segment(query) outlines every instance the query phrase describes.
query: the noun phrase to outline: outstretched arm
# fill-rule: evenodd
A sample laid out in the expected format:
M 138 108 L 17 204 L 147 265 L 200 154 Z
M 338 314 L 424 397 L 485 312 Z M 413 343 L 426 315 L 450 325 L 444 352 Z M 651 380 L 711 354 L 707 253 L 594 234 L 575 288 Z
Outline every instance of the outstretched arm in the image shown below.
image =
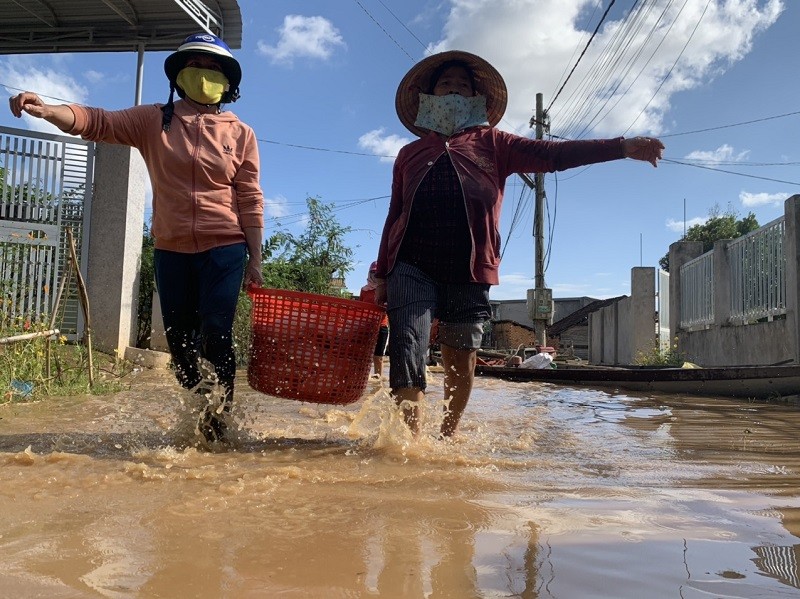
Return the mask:
M 53 124 L 63 131 L 70 131 L 74 125 L 75 121 L 75 116 L 71 109 L 66 105 L 51 105 L 47 104 L 36 94 L 32 92 L 24 92 L 9 98 L 10 108 L 13 115 L 18 118 L 22 116 L 23 112 L 37 118 L 42 118 Z
M 623 146 L 625 157 L 649 162 L 655 167 L 657 167 L 657 161 L 662 158 L 662 154 L 665 147 L 659 139 L 648 137 L 636 137 L 632 138 L 627 138 L 623 140 Z

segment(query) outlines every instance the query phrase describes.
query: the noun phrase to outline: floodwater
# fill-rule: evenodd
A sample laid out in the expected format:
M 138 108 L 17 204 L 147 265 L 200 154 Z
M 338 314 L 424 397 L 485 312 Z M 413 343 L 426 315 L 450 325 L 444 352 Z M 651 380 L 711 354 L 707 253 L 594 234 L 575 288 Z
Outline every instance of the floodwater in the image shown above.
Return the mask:
M 309 404 L 261 395 L 238 382 L 234 441 L 227 447 L 199 447 L 193 420 L 198 409 L 165 370 L 137 373 L 131 390 L 108 396 L 52 399 L 36 403 L 0 406 L 0 596 L 18 598 L 400 598 L 613 598 L 800 597 L 800 409 L 795 405 L 647 394 L 638 395 L 479 378 L 458 434 L 449 442 L 435 440 L 442 374 L 432 374 L 429 418 L 419 439 L 408 437 L 381 383 L 371 383 L 364 399 L 347 407 Z

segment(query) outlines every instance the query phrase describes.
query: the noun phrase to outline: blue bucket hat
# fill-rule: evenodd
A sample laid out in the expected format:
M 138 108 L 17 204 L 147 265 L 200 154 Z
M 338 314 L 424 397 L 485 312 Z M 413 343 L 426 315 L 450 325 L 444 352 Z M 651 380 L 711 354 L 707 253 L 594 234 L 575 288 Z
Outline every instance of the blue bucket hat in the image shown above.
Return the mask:
M 163 131 L 169 131 L 174 106 L 173 95 L 177 88 L 179 96 L 183 97 L 183 90 L 178 87 L 176 81 L 178 74 L 185 66 L 189 58 L 197 54 L 209 54 L 219 61 L 223 73 L 229 82 L 229 89 L 222 96 L 221 103 L 235 102 L 240 96 L 239 89 L 242 73 L 240 64 L 233 56 L 229 46 L 220 38 L 205 32 L 200 32 L 188 36 L 175 52 L 166 58 L 164 64 L 164 70 L 170 84 L 170 95 L 168 103 L 163 107 L 164 117 L 162 124 Z

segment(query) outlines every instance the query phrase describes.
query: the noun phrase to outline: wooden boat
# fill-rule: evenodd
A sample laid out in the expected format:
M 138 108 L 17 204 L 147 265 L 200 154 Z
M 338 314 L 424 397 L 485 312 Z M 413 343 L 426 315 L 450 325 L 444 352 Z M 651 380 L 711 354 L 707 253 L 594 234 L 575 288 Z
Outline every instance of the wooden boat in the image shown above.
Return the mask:
M 800 365 L 691 368 L 669 368 L 578 366 L 559 364 L 557 368 L 532 369 L 500 366 L 476 366 L 476 375 L 495 377 L 512 381 L 546 382 L 561 385 L 597 388 L 614 388 L 639 391 L 654 391 L 677 394 L 690 394 L 759 399 L 768 399 L 795 395 L 800 400 Z

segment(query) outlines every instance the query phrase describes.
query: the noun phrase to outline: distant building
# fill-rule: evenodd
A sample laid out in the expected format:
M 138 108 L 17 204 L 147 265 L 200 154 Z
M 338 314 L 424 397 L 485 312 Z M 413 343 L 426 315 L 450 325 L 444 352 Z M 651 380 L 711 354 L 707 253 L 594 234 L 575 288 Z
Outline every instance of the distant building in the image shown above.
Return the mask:
M 588 360 L 588 318 L 590 313 L 620 300 L 623 296 L 603 300 L 582 296 L 583 297 L 554 298 L 554 323 L 546 328 L 546 344 L 554 348 L 559 355 L 572 356 Z M 536 333 L 534 324 L 528 313 L 527 300 L 491 300 L 492 314 L 491 331 L 484 337 L 484 346 L 500 350 L 511 350 L 521 347 L 534 347 L 536 343 Z
M 589 348 L 588 327 L 589 315 L 602 308 L 615 303 L 628 296 L 624 295 L 603 300 L 596 300 L 565 316 L 548 327 L 546 333 L 548 345 L 554 347 L 559 355 L 580 358 L 588 361 Z
M 494 349 L 515 349 L 520 347 L 524 348 L 533 347 L 536 343 L 535 330 L 533 327 L 518 323 L 512 320 L 493 320 L 491 324 L 490 340 L 488 346 Z

